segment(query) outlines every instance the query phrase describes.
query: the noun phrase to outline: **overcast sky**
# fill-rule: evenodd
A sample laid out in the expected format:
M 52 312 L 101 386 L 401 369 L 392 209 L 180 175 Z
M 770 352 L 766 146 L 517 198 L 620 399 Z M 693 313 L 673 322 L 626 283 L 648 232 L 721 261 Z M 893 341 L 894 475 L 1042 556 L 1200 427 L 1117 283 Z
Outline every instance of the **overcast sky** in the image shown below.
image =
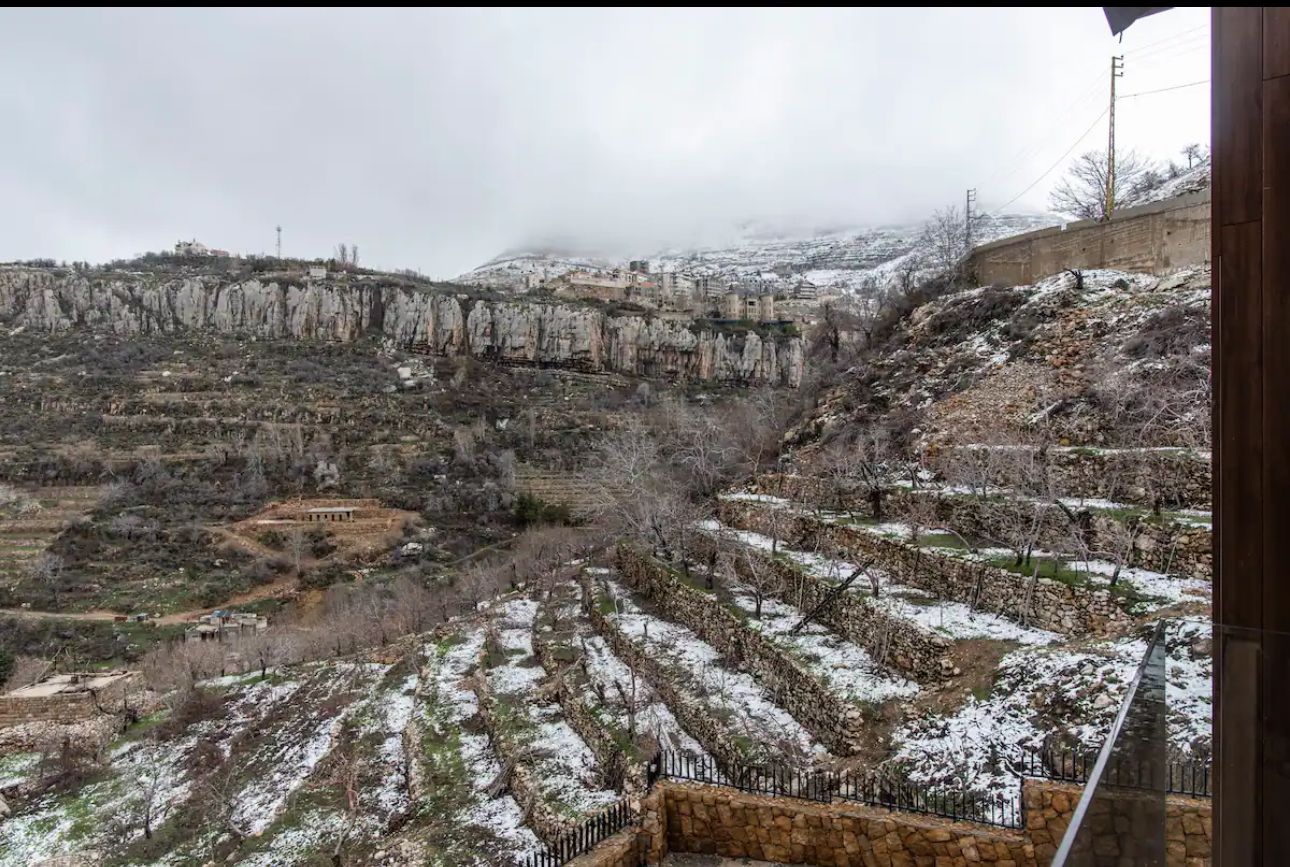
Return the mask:
M 1001 206 L 1035 183 L 1009 210 L 1041 210 L 1060 169 L 1035 182 L 1066 153 L 1105 148 L 1109 55 L 1125 53 L 1124 95 L 1208 79 L 1208 9 L 1177 9 L 1137 23 L 1120 42 L 1112 40 L 1099 8 L 1088 9 L 639 11 L 0 11 L 0 260 L 35 257 L 99 261 L 169 247 L 181 236 L 239 252 L 272 252 L 275 225 L 282 224 L 284 254 L 322 257 L 340 240 L 359 244 L 362 264 L 453 276 L 508 248 L 557 242 L 625 254 L 719 240 L 748 219 L 799 228 L 917 221 L 976 186 L 985 209 Z M 1209 142 L 1209 88 L 1203 85 L 1122 100 L 1116 117 L 1119 146 L 1166 158 L 1189 142 Z

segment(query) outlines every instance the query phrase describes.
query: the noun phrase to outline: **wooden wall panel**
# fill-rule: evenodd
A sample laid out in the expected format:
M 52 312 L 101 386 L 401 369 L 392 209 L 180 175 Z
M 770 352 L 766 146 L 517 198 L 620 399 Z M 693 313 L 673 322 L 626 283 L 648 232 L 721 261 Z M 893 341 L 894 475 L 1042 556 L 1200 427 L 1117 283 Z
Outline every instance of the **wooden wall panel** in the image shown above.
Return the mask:
M 1221 465 L 1216 510 L 1222 514 L 1222 544 L 1214 569 L 1223 592 L 1216 602 L 1215 618 L 1228 625 L 1260 628 L 1262 604 L 1259 582 L 1263 566 L 1263 493 L 1262 489 L 1263 427 L 1261 272 L 1261 223 L 1254 221 L 1220 228 L 1222 256 L 1219 266 L 1219 322 L 1212 343 L 1223 359 L 1220 377 L 1216 382 L 1221 439 L 1215 442 Z
M 1290 74 L 1290 7 L 1262 7 L 1264 16 L 1263 27 L 1263 75 L 1266 80 Z
M 1220 72 L 1212 78 L 1212 150 L 1216 157 L 1213 162 L 1213 203 L 1216 225 L 1229 225 L 1258 219 L 1261 211 L 1261 184 L 1258 174 L 1261 164 L 1261 127 L 1247 122 L 1260 116 L 1263 64 L 1261 7 L 1221 7 L 1213 9 L 1213 66 Z
M 1262 129 L 1263 145 L 1262 289 L 1263 397 L 1263 491 L 1265 519 L 1262 602 L 1264 628 L 1290 633 L 1290 559 L 1284 549 L 1286 529 L 1290 529 L 1290 75 L 1264 82 Z

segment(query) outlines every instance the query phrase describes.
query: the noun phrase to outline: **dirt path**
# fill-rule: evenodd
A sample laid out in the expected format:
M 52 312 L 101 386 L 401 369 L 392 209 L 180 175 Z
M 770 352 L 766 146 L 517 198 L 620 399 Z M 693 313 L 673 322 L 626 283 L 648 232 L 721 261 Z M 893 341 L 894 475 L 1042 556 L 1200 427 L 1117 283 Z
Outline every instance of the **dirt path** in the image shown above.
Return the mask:
M 216 609 L 244 605 L 272 598 L 277 598 L 295 594 L 297 587 L 295 576 L 288 576 L 231 597 L 216 605 L 170 613 L 150 621 L 163 625 L 172 625 L 195 621 L 202 615 Z M 12 616 L 20 619 L 37 620 L 112 621 L 121 616 L 120 612 L 101 610 L 93 610 L 86 612 L 53 612 L 14 608 L 0 608 L 0 616 Z

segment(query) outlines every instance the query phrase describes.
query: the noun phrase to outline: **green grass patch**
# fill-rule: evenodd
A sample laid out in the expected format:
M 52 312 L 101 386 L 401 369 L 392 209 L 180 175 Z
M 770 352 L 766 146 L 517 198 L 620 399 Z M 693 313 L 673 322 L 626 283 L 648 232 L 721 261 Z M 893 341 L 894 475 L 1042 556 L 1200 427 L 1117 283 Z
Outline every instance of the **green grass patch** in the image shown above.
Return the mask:
M 1068 562 L 1051 558 L 1033 558 L 1027 563 L 1017 564 L 1015 558 L 1010 555 L 988 559 L 989 564 L 1026 577 L 1038 577 L 1056 581 L 1073 586 L 1086 586 L 1089 582 L 1089 574 L 1081 569 L 1071 567 Z
M 970 549 L 963 539 L 953 533 L 923 533 L 918 536 L 918 545 L 925 548 L 933 548 L 965 551 Z

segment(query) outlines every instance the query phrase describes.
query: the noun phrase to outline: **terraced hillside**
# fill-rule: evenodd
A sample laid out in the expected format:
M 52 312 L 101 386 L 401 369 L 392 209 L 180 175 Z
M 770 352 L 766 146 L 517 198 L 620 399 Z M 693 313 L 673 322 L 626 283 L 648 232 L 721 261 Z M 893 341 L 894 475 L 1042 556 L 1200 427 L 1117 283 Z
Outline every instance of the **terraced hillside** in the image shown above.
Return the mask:
M 1143 628 L 1166 608 L 1178 618 L 1169 640 L 1170 739 L 1176 757 L 1204 758 L 1209 744 L 1207 587 L 1200 581 L 1137 570 L 1123 578 L 1135 592 L 1108 598 L 1125 616 L 1100 631 L 1037 628 L 1026 614 L 929 590 L 945 561 L 970 555 L 940 544 L 946 533 L 927 531 L 919 543 L 907 542 L 907 524 L 864 524 L 779 498 L 749 494 L 728 496 L 722 522 L 703 526 L 714 556 L 670 564 L 629 546 L 596 564 L 585 562 L 378 656 L 321 662 L 207 681 L 111 738 L 100 769 L 73 787 L 50 787 L 51 757 L 19 752 L 6 755 L 0 784 L 15 812 L 0 828 L 0 865 L 18 865 L 66 852 L 96 851 L 105 864 L 201 864 L 214 857 L 255 864 L 305 864 L 336 852 L 347 864 L 516 864 L 625 795 L 643 791 L 646 762 L 660 749 L 729 767 L 775 762 L 804 769 L 849 769 L 913 783 L 932 793 L 978 793 L 1015 800 L 1024 757 L 1056 744 L 1094 750 L 1144 649 Z M 764 532 L 768 515 L 785 512 L 928 554 L 919 583 L 875 564 L 859 536 Z M 1090 588 L 1106 584 L 1095 568 L 1084 577 Z

